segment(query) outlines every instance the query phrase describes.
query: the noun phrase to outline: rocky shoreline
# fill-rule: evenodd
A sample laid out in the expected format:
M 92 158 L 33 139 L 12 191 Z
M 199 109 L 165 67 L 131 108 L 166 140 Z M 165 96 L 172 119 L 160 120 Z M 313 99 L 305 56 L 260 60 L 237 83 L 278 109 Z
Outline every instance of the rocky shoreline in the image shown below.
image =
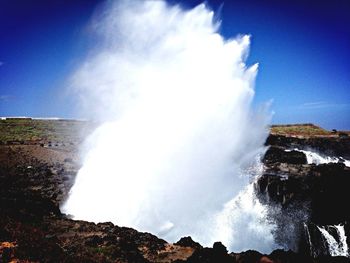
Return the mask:
M 348 188 L 350 184 L 350 168 L 345 165 L 342 158 L 333 163 L 308 163 L 307 157 L 302 150 L 311 150 L 325 156 L 348 158 L 350 150 L 350 140 L 348 136 L 303 138 L 288 136 L 275 135 L 271 134 L 266 143 L 269 147 L 263 159 L 265 171 L 255 184 L 256 192 L 261 202 L 271 207 L 271 217 L 278 227 L 274 237 L 283 245 L 305 254 L 316 256 L 329 255 L 329 249 L 320 235 L 318 228 L 339 225 L 344 226 L 345 233 L 349 235 L 350 212 L 347 205 L 350 195 Z M 286 232 L 292 236 L 293 240 L 286 238 Z M 349 238 L 347 244 L 348 248 L 350 244 Z
M 299 151 L 292 151 L 292 149 L 314 149 L 321 153 L 350 159 L 350 138 L 346 137 L 301 138 L 271 134 L 266 143 L 271 147 L 264 156 L 265 172 L 255 183 L 256 193 L 262 203 L 279 209 L 272 209 L 271 219 L 277 222 L 276 240 L 287 247 L 295 247 L 296 253 L 292 251 L 276 250 L 267 255 L 251 250 L 236 253 L 230 252 L 219 242 L 214 243 L 212 248 L 204 248 L 189 237 L 184 237 L 174 244 L 169 243 L 149 233 L 142 233 L 130 228 L 116 226 L 109 222 L 96 224 L 88 222 L 73 220 L 61 213 L 59 206 L 66 198 L 80 165 L 77 151 L 70 143 L 50 144 L 39 141 L 27 143 L 8 142 L 0 144 L 0 262 L 217 262 L 265 262 L 350 262 L 348 257 L 331 257 L 321 249 L 312 251 L 305 235 L 305 224 L 313 233 L 313 225 L 325 225 L 344 224 L 346 233 L 350 233 L 349 224 L 350 218 L 346 203 L 350 196 L 350 192 L 347 188 L 350 182 L 350 169 L 342 163 L 330 164 L 308 164 L 305 155 Z M 285 236 L 287 232 L 299 237 L 291 241 Z

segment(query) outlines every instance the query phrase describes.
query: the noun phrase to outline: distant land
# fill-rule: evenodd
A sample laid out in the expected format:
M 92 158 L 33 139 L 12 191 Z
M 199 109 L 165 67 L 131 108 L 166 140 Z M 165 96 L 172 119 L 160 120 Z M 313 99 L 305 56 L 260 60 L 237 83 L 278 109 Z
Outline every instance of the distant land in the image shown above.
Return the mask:
M 50 141 L 61 142 L 69 140 L 73 142 L 82 141 L 84 137 L 96 127 L 95 123 L 86 120 L 72 119 L 67 119 L 55 117 L 47 118 L 33 117 L 18 116 L 14 117 L 0 117 L 0 144 L 8 144 L 24 142 L 34 144 L 46 143 Z M 334 130 L 327 130 L 310 123 L 304 124 L 295 124 L 271 125 L 271 134 L 276 135 L 281 135 L 295 137 L 331 137 L 348 136 L 350 135 L 350 131 Z

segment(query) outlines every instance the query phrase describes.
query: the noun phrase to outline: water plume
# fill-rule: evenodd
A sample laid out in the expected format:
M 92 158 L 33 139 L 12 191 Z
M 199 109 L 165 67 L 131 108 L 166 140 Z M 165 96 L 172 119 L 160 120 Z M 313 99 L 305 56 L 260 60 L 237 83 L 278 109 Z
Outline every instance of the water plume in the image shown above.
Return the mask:
M 163 1 L 123 1 L 109 3 L 95 19 L 92 25 L 98 45 L 72 77 L 72 86 L 79 95 L 81 109 L 100 121 L 101 125 L 86 139 L 84 160 L 68 199 L 61 209 L 75 218 L 98 222 L 107 221 L 156 234 L 170 241 L 189 235 L 206 245 L 211 245 L 214 238 L 220 238 L 221 224 L 227 222 L 227 217 L 224 206 L 248 185 L 249 167 L 253 167 L 257 156 L 262 153 L 267 133 L 266 125 L 267 115 L 263 113 L 256 114 L 251 109 L 257 65 L 247 67 L 244 62 L 248 53 L 250 38 L 245 35 L 226 40 L 219 34 L 220 22 L 214 20 L 214 13 L 202 4 L 191 10 L 185 10 L 179 6 L 171 6 Z M 242 249 L 227 238 L 228 246 L 232 249 Z M 236 232 L 232 238 L 238 240 L 243 233 Z M 263 243 L 258 248 L 264 250 Z M 269 250 L 271 244 L 266 244 Z

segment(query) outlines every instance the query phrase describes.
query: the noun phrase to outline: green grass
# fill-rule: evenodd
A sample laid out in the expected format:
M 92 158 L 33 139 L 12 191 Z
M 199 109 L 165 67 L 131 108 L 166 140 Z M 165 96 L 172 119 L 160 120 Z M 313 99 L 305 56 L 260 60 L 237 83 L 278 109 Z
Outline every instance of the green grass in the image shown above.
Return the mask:
M 305 136 L 328 136 L 333 134 L 335 134 L 315 125 L 311 124 L 292 124 L 290 125 L 272 125 L 271 128 L 271 133 L 273 134 L 284 135 Z
M 86 132 L 91 125 L 90 123 L 82 121 L 68 120 L 42 120 L 20 119 L 9 119 L 5 120 L 0 120 L 0 142 L 8 142 L 15 141 L 19 142 L 24 141 L 34 141 L 38 142 L 41 141 L 46 142 L 50 141 L 57 142 L 65 142 L 76 141 L 80 139 Z
M 0 120 L 0 143 L 15 142 L 49 142 L 79 142 L 91 131 L 94 125 L 91 123 L 86 121 L 68 120 L 43 120 L 21 119 L 8 119 L 6 120 Z M 334 135 L 336 134 L 312 124 L 292 124 L 290 125 L 271 125 L 271 133 L 279 135 L 300 136 L 325 136 Z

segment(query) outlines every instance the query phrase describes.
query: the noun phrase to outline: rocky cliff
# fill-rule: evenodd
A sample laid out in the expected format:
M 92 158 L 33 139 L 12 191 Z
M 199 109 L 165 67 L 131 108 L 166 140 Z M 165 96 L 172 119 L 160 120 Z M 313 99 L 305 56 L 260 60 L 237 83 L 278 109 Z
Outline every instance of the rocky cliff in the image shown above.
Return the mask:
M 269 147 L 264 157 L 265 172 L 256 182 L 256 192 L 260 200 L 271 207 L 270 212 L 271 219 L 277 224 L 276 238 L 284 246 L 291 247 L 302 253 L 322 255 L 327 254 L 326 248 L 317 249 L 310 246 L 310 233 L 314 243 L 321 242 L 316 226 L 329 226 L 343 224 L 346 232 L 349 236 L 350 211 L 347 203 L 350 197 L 349 187 L 350 183 L 350 168 L 344 164 L 344 160 L 349 158 L 350 148 L 350 139 L 347 135 L 307 137 L 270 134 L 266 143 Z M 339 161 L 332 163 L 308 163 L 306 154 L 300 150 L 312 151 L 320 155 L 329 157 Z
M 306 157 L 298 151 L 284 151 L 296 147 L 309 147 L 309 141 L 294 138 L 270 136 L 267 142 L 271 145 L 264 158 L 265 172 L 256 183 L 255 188 L 260 200 L 271 207 L 280 207 L 272 210 L 270 217 L 279 224 L 274 237 L 282 243 L 292 246 L 295 239 L 287 237 L 286 232 L 299 237 L 296 249 L 300 252 L 277 250 L 268 255 L 264 255 L 256 251 L 230 252 L 219 242 L 214 243 L 212 248 L 204 248 L 189 237 L 185 237 L 173 244 L 167 242 L 149 233 L 142 233 L 130 228 L 117 226 L 107 222 L 97 224 L 89 222 L 73 220 L 59 211 L 59 204 L 66 199 L 80 165 L 76 144 L 82 143 L 76 137 L 55 135 L 50 123 L 51 138 L 45 137 L 46 131 L 44 127 L 34 141 L 27 131 L 22 131 L 28 138 L 23 142 L 23 134 L 16 134 L 17 138 L 0 137 L 0 261 L 6 262 L 216 262 L 350 262 L 346 257 L 333 257 L 320 253 L 311 253 L 303 235 L 303 224 L 332 224 L 349 222 L 348 210 L 346 205 L 349 195 L 347 188 L 350 176 L 349 169 L 343 164 L 312 165 L 307 163 Z M 349 149 L 343 146 L 349 144 L 348 139 L 343 138 L 340 146 L 329 146 L 333 153 L 348 156 Z M 66 132 L 70 123 L 60 123 L 60 135 Z M 10 129 L 15 129 L 15 125 L 11 122 Z M 340 204 L 340 208 L 333 204 Z

